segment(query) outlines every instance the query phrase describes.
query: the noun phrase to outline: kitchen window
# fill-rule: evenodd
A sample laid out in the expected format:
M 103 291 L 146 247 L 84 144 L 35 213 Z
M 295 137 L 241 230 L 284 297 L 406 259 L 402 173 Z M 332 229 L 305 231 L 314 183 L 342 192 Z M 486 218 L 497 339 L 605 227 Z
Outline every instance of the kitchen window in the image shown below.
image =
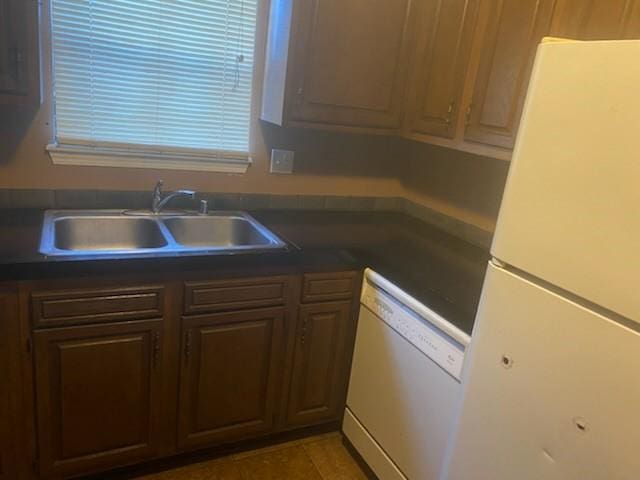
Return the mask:
M 60 164 L 201 170 L 243 173 L 250 164 L 249 143 L 255 34 L 258 0 L 51 0 L 54 93 L 56 140 L 48 149 L 54 163 Z

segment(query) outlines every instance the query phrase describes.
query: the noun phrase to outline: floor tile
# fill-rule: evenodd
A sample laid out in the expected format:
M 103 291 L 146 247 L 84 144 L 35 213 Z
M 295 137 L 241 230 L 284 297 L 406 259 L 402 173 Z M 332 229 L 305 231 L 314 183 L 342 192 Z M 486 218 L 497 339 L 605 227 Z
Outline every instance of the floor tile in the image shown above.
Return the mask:
M 169 470 L 163 472 L 140 477 L 135 480 L 244 480 L 237 465 L 230 459 L 222 459 L 189 465 Z
M 303 447 L 322 476 L 323 480 L 366 480 L 367 478 L 342 443 L 341 435 L 335 435 L 320 440 L 304 443 Z
M 230 456 L 235 460 L 240 460 L 244 458 L 255 456 L 280 450 L 293 447 L 298 445 L 304 440 L 292 440 L 286 442 L 280 443 L 259 448 L 253 450 L 249 450 L 237 453 Z
M 244 476 L 243 480 L 323 480 L 313 463 L 302 446 L 292 446 L 294 447 L 274 451 L 241 459 L 236 462 Z
M 342 439 L 342 434 L 337 431 L 334 431 L 326 433 L 317 435 L 303 438 L 298 441 L 303 444 L 308 443 L 316 442 L 322 440 L 334 438 Z

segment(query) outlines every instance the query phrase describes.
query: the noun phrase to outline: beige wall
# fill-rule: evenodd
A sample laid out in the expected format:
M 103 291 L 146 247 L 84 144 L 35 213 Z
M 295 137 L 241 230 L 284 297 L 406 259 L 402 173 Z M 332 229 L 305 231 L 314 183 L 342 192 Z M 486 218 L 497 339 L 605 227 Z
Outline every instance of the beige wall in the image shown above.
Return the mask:
M 401 177 L 405 196 L 415 202 L 426 205 L 440 212 L 455 217 L 489 231 L 493 232 L 508 171 L 509 162 L 487 158 L 430 145 L 407 141 L 403 148 L 403 156 L 405 163 Z
M 50 55 L 47 2 L 43 2 L 43 104 L 34 115 L 14 114 L 0 119 L 0 188 L 140 190 L 150 189 L 158 178 L 164 178 L 168 188 L 182 186 L 204 191 L 320 195 L 404 196 L 446 214 L 454 216 L 488 230 L 493 229 L 507 171 L 507 163 L 449 150 L 392 138 L 283 129 L 256 120 L 259 98 L 255 101 L 252 128 L 252 152 L 254 163 L 245 175 L 231 175 L 202 172 L 84 167 L 54 166 L 45 152 L 45 145 L 52 141 Z M 273 175 L 268 173 L 269 151 L 275 147 L 296 150 L 296 173 L 292 175 Z M 262 75 L 261 60 L 263 52 L 258 51 L 255 85 L 258 93 Z M 261 21 L 257 37 L 260 45 L 264 45 L 266 25 Z M 268 2 L 261 2 L 264 10 Z
M 43 2 L 42 30 L 43 86 L 43 103 L 34 116 L 13 114 L 0 120 L 0 188 L 77 188 L 133 190 L 150 189 L 157 178 L 164 178 L 168 187 L 187 186 L 201 190 L 227 192 L 234 191 L 265 193 L 287 193 L 396 196 L 402 192 L 394 167 L 386 161 L 396 140 L 385 138 L 285 130 L 259 122 L 257 118 L 259 95 L 255 95 L 254 116 L 252 123 L 252 154 L 254 162 L 247 174 L 241 175 L 138 169 L 54 166 L 43 148 L 52 141 L 51 110 L 50 40 L 48 2 Z M 274 175 L 268 174 L 270 149 L 275 147 L 296 149 L 296 174 L 291 176 Z M 260 92 L 263 51 L 258 47 L 256 60 L 255 91 Z M 257 33 L 258 45 L 265 45 L 266 22 L 261 20 Z M 263 11 L 260 17 L 264 19 L 268 2 L 260 2 Z

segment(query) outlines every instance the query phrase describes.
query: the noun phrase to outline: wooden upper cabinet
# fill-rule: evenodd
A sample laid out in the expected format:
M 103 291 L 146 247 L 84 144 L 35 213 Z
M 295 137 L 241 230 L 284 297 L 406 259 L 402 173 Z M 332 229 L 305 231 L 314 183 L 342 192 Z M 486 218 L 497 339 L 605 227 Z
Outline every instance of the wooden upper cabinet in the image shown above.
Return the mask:
M 81 473 L 98 471 L 149 458 L 156 454 L 159 442 L 159 410 L 161 378 L 161 320 L 148 320 L 110 325 L 68 327 L 35 332 L 35 369 L 40 473 L 44 477 L 64 478 Z
M 537 46 L 545 35 L 549 33 L 556 0 L 487 0 L 483 12 L 484 28 L 479 30 L 480 39 L 476 43 L 479 64 L 473 87 L 471 102 L 467 107 L 467 124 L 464 138 L 468 141 L 509 149 L 513 147 Z
M 179 403 L 178 446 L 183 449 L 229 442 L 268 431 L 273 428 L 280 377 L 285 309 L 281 307 L 184 317 Z
M 411 81 L 407 97 L 405 134 L 425 134 L 451 138 L 455 137 L 456 117 L 460 108 L 462 91 L 466 75 L 473 30 L 476 23 L 478 0 L 423 0 L 416 5 L 415 14 L 417 23 L 416 32 L 416 47 L 412 63 Z
M 15 105 L 32 107 L 38 105 L 40 97 L 39 74 L 38 23 L 38 0 L 0 0 L 0 105 Z
M 281 125 L 310 126 L 387 132 L 397 130 L 401 125 L 411 37 L 412 0 L 272 0 L 271 13 L 261 119 Z
M 640 0 L 559 0 L 558 12 L 554 19 L 552 34 L 555 36 L 571 38 L 582 40 L 607 40 L 640 38 Z

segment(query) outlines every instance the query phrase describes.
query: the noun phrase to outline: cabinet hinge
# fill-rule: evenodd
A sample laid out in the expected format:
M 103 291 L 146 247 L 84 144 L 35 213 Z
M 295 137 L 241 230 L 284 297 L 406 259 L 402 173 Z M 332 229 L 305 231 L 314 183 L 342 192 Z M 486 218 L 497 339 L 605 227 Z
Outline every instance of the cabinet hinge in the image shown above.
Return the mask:
M 304 345 L 305 345 L 307 335 L 308 321 L 306 317 L 303 321 L 301 333 L 301 344 Z
M 159 361 L 160 343 L 160 333 L 155 331 L 154 335 L 153 350 L 152 364 L 153 362 L 153 368 L 156 369 Z
M 39 459 L 35 459 L 32 463 L 32 467 L 35 474 L 38 475 L 39 475 L 40 472 Z
M 191 339 L 192 335 L 191 334 L 191 330 L 188 330 L 185 335 L 184 354 L 186 359 L 189 359 L 191 352 Z

